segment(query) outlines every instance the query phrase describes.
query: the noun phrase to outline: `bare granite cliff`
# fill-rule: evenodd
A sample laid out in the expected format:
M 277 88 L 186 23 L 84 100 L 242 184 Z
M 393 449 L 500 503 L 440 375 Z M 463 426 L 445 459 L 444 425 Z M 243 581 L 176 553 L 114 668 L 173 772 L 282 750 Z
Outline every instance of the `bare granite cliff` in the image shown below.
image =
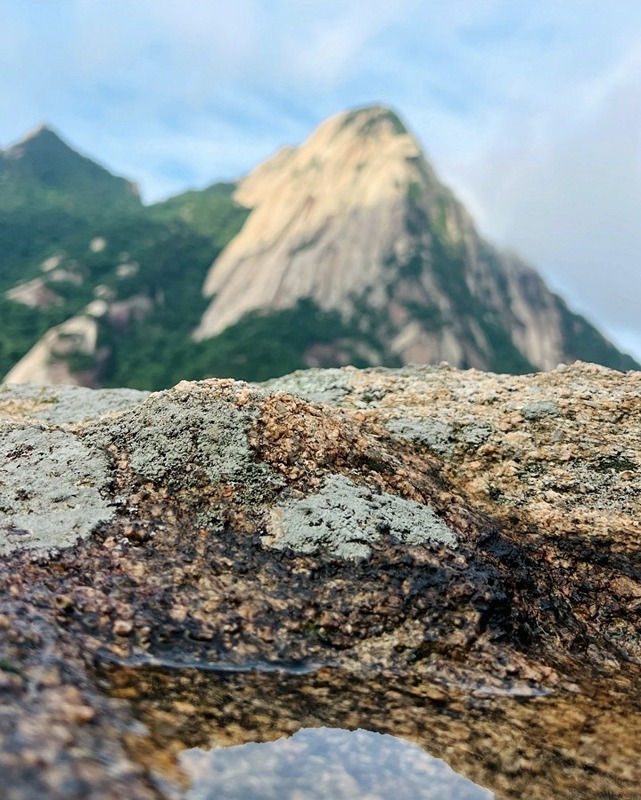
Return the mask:
M 5 383 L 44 383 L 164 389 L 182 380 L 221 376 L 259 382 L 303 368 L 386 366 L 447 361 L 454 366 L 520 374 L 581 360 L 623 370 L 640 368 L 548 289 L 539 275 L 516 256 L 499 250 L 481 237 L 466 209 L 439 180 L 415 139 L 395 113 L 382 105 L 340 113 L 324 122 L 301 146 L 284 148 L 240 181 L 189 191 L 150 206 L 142 206 L 133 185 L 74 151 L 46 127 L 0 155 L 0 239 L 3 243 L 0 277 L 0 376 Z
M 284 148 L 239 183 L 235 199 L 253 211 L 241 231 L 212 266 L 203 291 L 216 297 L 204 317 L 197 335 L 201 337 L 214 335 L 252 309 L 284 308 L 304 297 L 311 297 L 325 310 L 336 309 L 346 314 L 353 310 L 353 301 L 366 288 L 377 293 L 371 300 L 374 307 L 383 308 L 388 300 L 380 274 L 385 261 L 395 250 L 400 256 L 410 248 L 410 236 L 403 230 L 407 187 L 418 177 L 415 162 L 421 155 L 417 144 L 391 113 L 379 108 L 373 113 L 341 114 L 326 121 L 301 148 Z
M 594 330 L 550 292 L 536 272 L 514 256 L 500 252 L 480 237 L 467 211 L 439 181 L 416 141 L 393 111 L 380 106 L 342 113 L 324 122 L 301 147 L 283 149 L 239 182 L 234 198 L 252 211 L 243 228 L 212 264 L 203 290 L 212 300 L 194 334 L 197 339 L 213 337 L 251 312 L 273 312 L 295 306 L 298 301 L 311 300 L 323 312 L 337 311 L 352 332 L 353 356 L 375 364 L 437 363 L 443 359 L 457 366 L 510 369 L 517 372 L 530 368 L 553 369 L 558 363 L 591 358 L 581 337 Z M 603 348 L 611 346 L 597 335 Z
M 197 775 L 209 796 L 218 796 L 222 774 L 191 772 L 184 753 L 219 748 L 292 736 L 300 729 L 324 727 L 385 732 L 415 743 L 482 787 L 461 797 L 540 800 L 598 797 L 636 800 L 641 776 L 641 560 L 641 374 L 578 364 L 535 375 L 508 376 L 442 366 L 304 371 L 261 386 L 227 380 L 188 382 L 158 393 L 30 385 L 0 386 L 0 773 L 8 798 L 176 798 Z M 402 795 L 407 760 L 393 783 Z
M 101 301 L 95 301 L 83 314 L 72 317 L 61 324 L 50 329 L 6 375 L 3 382 L 10 384 L 21 384 L 26 383 L 80 385 L 89 387 L 99 386 L 98 319 L 102 311 Z

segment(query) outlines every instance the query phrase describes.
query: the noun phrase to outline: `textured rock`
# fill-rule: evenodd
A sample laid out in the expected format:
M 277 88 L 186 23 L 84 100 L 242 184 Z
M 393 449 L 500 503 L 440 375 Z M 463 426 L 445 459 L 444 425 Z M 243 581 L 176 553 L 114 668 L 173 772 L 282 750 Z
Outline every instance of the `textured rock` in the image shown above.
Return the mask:
M 77 374 L 83 370 L 73 370 L 68 359 L 73 356 L 93 359 L 97 352 L 98 331 L 97 314 L 91 313 L 92 309 L 88 307 L 86 313 L 71 318 L 60 325 L 51 328 L 5 376 L 3 382 L 9 384 L 16 383 L 59 384 L 82 385 L 86 386 L 93 385 L 97 370 L 92 359 L 88 375 Z
M 183 780 L 175 758 L 182 749 L 264 740 L 318 725 L 376 730 L 413 740 L 501 798 L 637 797 L 641 775 L 638 731 L 641 724 L 640 540 L 641 376 L 581 364 L 544 374 L 517 377 L 438 368 L 307 371 L 259 387 L 231 381 L 186 382 L 159 394 L 83 390 L 73 387 L 3 387 L 1 391 L 0 537 L 6 555 L 0 563 L 0 688 L 6 713 L 0 714 L 0 771 L 14 798 L 168 797 Z
M 95 390 L 69 385 L 40 385 L 26 384 L 8 385 L 0 385 L 0 418 L 9 419 L 39 420 L 60 427 L 121 411 L 135 406 L 143 401 L 150 393 L 131 389 Z
M 321 358 L 313 346 L 305 356 L 306 366 L 352 363 L 381 364 L 436 363 L 444 359 L 456 365 L 521 372 L 530 368 L 552 369 L 560 362 L 578 358 L 601 359 L 613 366 L 632 366 L 583 319 L 576 316 L 547 288 L 538 274 L 514 255 L 501 252 L 480 237 L 468 212 L 438 179 L 416 141 L 393 111 L 380 105 L 342 113 L 325 121 L 299 148 L 284 148 L 238 183 L 234 199 L 250 211 L 244 226 L 212 263 L 203 291 L 212 300 L 195 333 L 197 340 L 215 336 L 250 312 L 275 313 L 310 300 L 323 312 L 338 312 L 346 328 Z
M 302 498 L 289 500 L 273 508 L 270 529 L 272 536 L 266 542 L 280 549 L 286 548 L 305 553 L 325 553 L 347 559 L 368 558 L 371 554 L 371 544 L 379 541 L 385 533 L 400 542 L 417 545 L 433 542 L 450 547 L 456 547 L 456 537 L 449 527 L 436 516 L 429 506 L 381 492 L 374 492 L 364 487 L 360 487 L 344 476 L 329 476 L 319 492 Z
M 110 473 L 106 454 L 103 450 L 89 447 L 66 427 L 71 423 L 141 402 L 146 394 L 129 390 L 93 391 L 76 387 L 54 387 L 23 385 L 10 387 L 5 385 L 0 388 L 0 555 L 17 548 L 50 550 L 72 544 L 79 538 L 88 536 L 98 524 L 113 518 L 113 508 L 109 498 Z
M 0 531 L 0 553 L 9 552 L 17 546 L 27 548 L 49 548 L 73 544 L 79 536 L 88 535 L 97 524 L 111 518 L 112 512 L 106 499 L 103 499 L 109 478 L 105 456 L 88 448 L 68 433 L 31 426 L 4 428 L 0 425 Z

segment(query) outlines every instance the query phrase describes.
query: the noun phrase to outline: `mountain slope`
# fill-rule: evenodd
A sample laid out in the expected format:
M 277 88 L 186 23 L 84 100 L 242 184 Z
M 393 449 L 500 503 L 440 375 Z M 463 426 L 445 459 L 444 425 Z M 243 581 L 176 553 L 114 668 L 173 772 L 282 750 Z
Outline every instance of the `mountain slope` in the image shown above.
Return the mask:
M 57 244 L 54 254 L 37 263 L 37 276 L 10 289 L 0 301 L 0 367 L 8 381 L 45 380 L 55 382 L 63 375 L 66 383 L 78 381 L 82 385 L 133 385 L 152 390 L 180 380 L 199 349 L 188 338 L 206 307 L 201 289 L 209 264 L 227 241 L 241 226 L 246 214 L 229 199 L 223 214 L 226 239 L 200 234 L 181 220 L 179 215 L 167 216 L 152 206 L 128 217 L 87 224 L 82 233 L 69 236 Z M 72 329 L 91 327 L 96 332 L 71 348 L 66 323 L 72 319 Z M 73 365 L 69 370 L 60 361 Z M 45 349 L 35 344 L 45 342 Z
M 50 128 L 42 126 L 5 151 L 0 152 L 0 207 L 3 211 L 25 209 L 35 212 L 43 208 L 47 210 L 57 207 L 75 216 L 86 218 L 117 208 L 126 212 L 134 210 L 141 205 L 135 185 L 125 179 L 113 175 L 104 168 L 73 150 Z
M 381 106 L 348 112 L 327 120 L 302 147 L 284 149 L 236 184 L 215 184 L 202 191 L 190 191 L 149 207 L 143 207 L 132 184 L 77 154 L 49 129 L 41 129 L 0 155 L 0 375 L 11 381 L 43 381 L 159 389 L 181 380 L 217 375 L 258 381 L 307 366 L 386 365 L 447 360 L 458 366 L 514 372 L 551 368 L 561 361 L 592 360 L 620 369 L 638 367 L 546 288 L 539 275 L 517 258 L 499 252 L 479 236 L 468 213 L 436 176 L 417 143 L 394 113 Z
M 37 270 L 29 261 L 43 256 L 68 237 L 86 230 L 89 225 L 134 214 L 142 210 L 136 186 L 125 179 L 113 175 L 105 169 L 72 149 L 52 130 L 45 126 L 35 130 L 9 149 L 0 152 L 0 252 L 3 260 L 0 275 L 0 290 L 12 285 L 18 280 L 34 276 Z
M 368 348 L 353 338 L 351 347 L 376 363 L 429 363 L 446 359 L 455 365 L 513 371 L 553 368 L 558 362 L 592 358 L 594 350 L 613 367 L 629 368 L 634 365 L 553 295 L 534 271 L 517 258 L 499 252 L 480 237 L 465 209 L 436 177 L 418 145 L 395 114 L 382 106 L 339 114 L 323 124 L 302 147 L 282 150 L 239 183 L 234 198 L 253 210 L 240 233 L 213 263 L 205 284 L 205 292 L 212 300 L 194 335 L 199 341 L 215 336 L 249 312 L 274 314 L 304 299 L 311 300 L 321 313 L 338 312 L 345 326 L 368 333 Z

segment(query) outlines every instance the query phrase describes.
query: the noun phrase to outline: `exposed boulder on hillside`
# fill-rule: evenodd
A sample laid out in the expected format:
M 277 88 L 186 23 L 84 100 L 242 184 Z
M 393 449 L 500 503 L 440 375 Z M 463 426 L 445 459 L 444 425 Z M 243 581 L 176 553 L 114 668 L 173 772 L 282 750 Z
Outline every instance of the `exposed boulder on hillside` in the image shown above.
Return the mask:
M 5 382 L 20 384 L 24 383 L 81 385 L 87 387 L 99 387 L 100 364 L 101 360 L 98 346 L 99 318 L 105 313 L 106 305 L 101 301 L 94 301 L 82 315 L 75 316 L 49 330 L 42 338 L 5 376 Z

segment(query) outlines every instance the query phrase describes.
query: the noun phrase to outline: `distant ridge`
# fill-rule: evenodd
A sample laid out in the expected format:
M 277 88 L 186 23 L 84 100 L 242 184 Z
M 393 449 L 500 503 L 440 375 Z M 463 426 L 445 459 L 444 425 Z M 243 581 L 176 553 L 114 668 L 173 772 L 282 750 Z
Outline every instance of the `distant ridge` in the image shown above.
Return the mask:
M 16 143 L 0 153 L 0 208 L 15 208 L 20 207 L 37 211 L 47 210 L 56 205 L 83 217 L 99 211 L 107 204 L 130 205 L 128 211 L 140 203 L 136 185 L 126 179 L 112 175 L 108 170 L 78 153 L 59 136 L 46 122 L 33 129 Z
M 216 184 L 201 191 L 190 191 L 149 207 L 142 206 L 135 185 L 78 154 L 48 125 L 41 126 L 0 155 L 0 373 L 10 380 L 71 383 L 159 389 L 180 381 L 215 375 L 260 381 L 304 367 L 401 365 L 447 361 L 456 367 L 515 373 L 551 369 L 561 362 L 592 361 L 622 370 L 639 368 L 635 360 L 620 352 L 584 318 L 571 312 L 530 266 L 480 237 L 467 210 L 440 180 L 402 119 L 391 109 L 380 105 L 343 112 L 325 121 L 300 147 L 283 148 L 236 184 Z

